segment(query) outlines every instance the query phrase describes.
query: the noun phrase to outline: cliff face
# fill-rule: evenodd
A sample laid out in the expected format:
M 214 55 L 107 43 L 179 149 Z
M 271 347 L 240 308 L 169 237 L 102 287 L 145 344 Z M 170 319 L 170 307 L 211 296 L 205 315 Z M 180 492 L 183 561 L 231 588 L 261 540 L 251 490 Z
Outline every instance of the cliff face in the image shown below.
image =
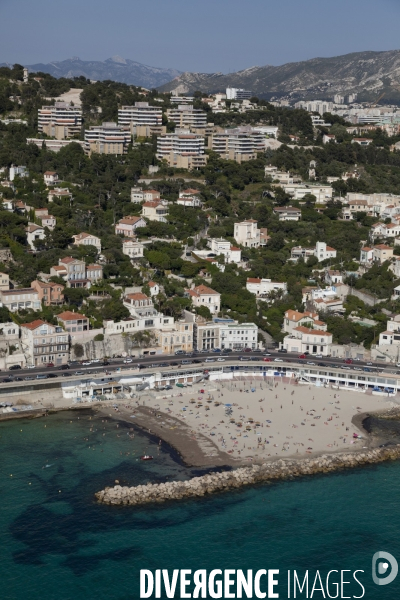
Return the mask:
M 188 93 L 198 90 L 206 92 L 222 91 L 229 86 L 248 89 L 262 97 L 291 95 L 298 98 L 325 97 L 332 96 L 337 93 L 357 93 L 367 99 L 377 98 L 383 91 L 388 98 L 400 97 L 400 50 L 382 52 L 362 52 L 329 58 L 315 58 L 307 61 L 285 64 L 277 67 L 273 66 L 253 67 L 227 75 L 220 73 L 209 74 L 199 73 L 184 73 L 170 82 L 160 87 L 160 91 L 175 91 L 179 93 Z

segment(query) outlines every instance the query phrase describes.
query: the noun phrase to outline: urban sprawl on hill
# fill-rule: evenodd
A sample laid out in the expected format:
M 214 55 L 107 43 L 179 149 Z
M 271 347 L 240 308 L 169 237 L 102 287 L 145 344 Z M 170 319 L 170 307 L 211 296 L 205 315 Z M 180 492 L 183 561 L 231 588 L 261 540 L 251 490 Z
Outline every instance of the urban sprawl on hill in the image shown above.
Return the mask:
M 172 354 L 217 349 L 230 351 L 274 347 L 303 356 L 376 359 L 399 363 L 400 334 L 400 109 L 396 105 L 358 102 L 356 93 L 290 103 L 289 99 L 261 100 L 250 90 L 230 87 L 212 95 L 197 91 L 191 96 L 179 96 L 116 82 L 58 78 L 16 66 L 0 68 L 0 367 L 61 365 L 73 360 L 101 359 L 116 355 Z

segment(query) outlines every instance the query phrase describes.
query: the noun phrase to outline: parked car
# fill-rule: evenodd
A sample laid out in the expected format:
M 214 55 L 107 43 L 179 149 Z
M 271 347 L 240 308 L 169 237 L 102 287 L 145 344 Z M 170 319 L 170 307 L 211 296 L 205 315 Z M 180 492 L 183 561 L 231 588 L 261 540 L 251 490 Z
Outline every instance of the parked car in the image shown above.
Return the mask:
M 209 357 L 205 359 L 205 362 L 213 362 L 216 360 L 213 358 Z
M 286 353 L 288 352 L 287 349 L 283 348 L 278 349 L 278 352 L 281 353 Z
M 133 359 L 131 358 L 127 358 L 123 360 L 124 364 L 129 364 L 133 362 Z
M 263 353 L 263 356 L 271 356 L 271 354 L 266 352 L 267 353 Z
M 21 366 L 17 364 L 11 366 L 10 365 L 9 370 L 16 370 L 21 369 Z
M 265 357 L 264 356 L 263 361 L 268 362 L 272 362 L 272 358 L 270 357 Z
M 343 362 L 346 364 L 352 364 L 353 362 L 354 361 L 350 358 L 347 358 L 346 360 L 345 358 Z
M 184 365 L 188 365 L 192 364 L 192 360 L 182 360 L 182 363 L 180 364 Z
M 182 355 L 186 353 L 182 350 L 177 350 L 176 352 L 175 350 L 175 355 Z
M 308 360 L 306 364 L 311 365 L 315 365 L 315 363 L 310 361 L 309 362 Z
M 59 370 L 69 370 L 70 368 L 71 367 L 67 364 L 63 364 L 65 365 L 61 365 L 59 368 Z
M 259 353 L 263 351 L 259 348 L 255 348 L 254 350 L 253 348 L 253 352 Z
M 47 377 L 47 375 L 45 374 L 38 374 L 36 377 L 36 379 L 46 379 Z
M 55 366 L 53 362 L 50 362 L 46 364 L 46 367 L 53 367 Z
M 244 361 L 249 361 L 250 359 L 249 357 L 245 356 L 241 356 L 240 355 L 239 360 Z
M 252 349 L 250 348 L 244 348 L 244 350 L 242 351 L 249 353 L 247 352 L 252 352 Z
M 217 362 L 223 362 L 227 359 L 221 357 L 220 356 L 217 360 Z
M 77 371 L 73 374 L 75 375 L 79 375 L 77 376 L 84 375 L 84 372 L 82 371 Z
M 306 354 L 302 353 L 304 354 L 299 355 L 299 357 L 297 358 L 302 359 L 306 359 Z
M 231 353 L 233 350 L 230 348 L 226 348 L 222 350 L 224 351 L 222 352 L 227 353 Z
M 213 347 L 212 352 L 216 353 L 220 353 L 221 351 L 221 349 L 219 348 L 214 348 Z
M 283 359 L 279 358 L 275 358 L 274 361 L 275 362 L 283 362 Z
M 84 361 L 80 364 L 82 364 L 82 366 L 90 366 L 92 364 L 91 361 Z

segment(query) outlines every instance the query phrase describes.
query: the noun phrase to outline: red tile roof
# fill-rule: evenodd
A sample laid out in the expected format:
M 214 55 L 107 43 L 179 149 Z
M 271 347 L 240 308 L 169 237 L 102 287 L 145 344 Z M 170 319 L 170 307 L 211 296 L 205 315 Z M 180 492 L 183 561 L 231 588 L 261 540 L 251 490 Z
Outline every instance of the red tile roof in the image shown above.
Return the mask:
M 77 313 L 70 311 L 66 311 L 57 315 L 57 319 L 64 321 L 74 320 L 81 319 L 86 319 L 88 318 L 84 315 L 79 313 Z

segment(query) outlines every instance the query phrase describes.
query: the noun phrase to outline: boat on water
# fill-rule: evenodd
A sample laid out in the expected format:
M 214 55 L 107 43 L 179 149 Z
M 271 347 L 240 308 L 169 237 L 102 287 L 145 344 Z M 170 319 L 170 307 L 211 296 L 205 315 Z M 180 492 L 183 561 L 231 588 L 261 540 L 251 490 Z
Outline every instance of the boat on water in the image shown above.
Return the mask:
M 141 455 L 140 460 L 146 461 L 151 460 L 153 460 L 153 456 L 146 454 L 142 456 Z

